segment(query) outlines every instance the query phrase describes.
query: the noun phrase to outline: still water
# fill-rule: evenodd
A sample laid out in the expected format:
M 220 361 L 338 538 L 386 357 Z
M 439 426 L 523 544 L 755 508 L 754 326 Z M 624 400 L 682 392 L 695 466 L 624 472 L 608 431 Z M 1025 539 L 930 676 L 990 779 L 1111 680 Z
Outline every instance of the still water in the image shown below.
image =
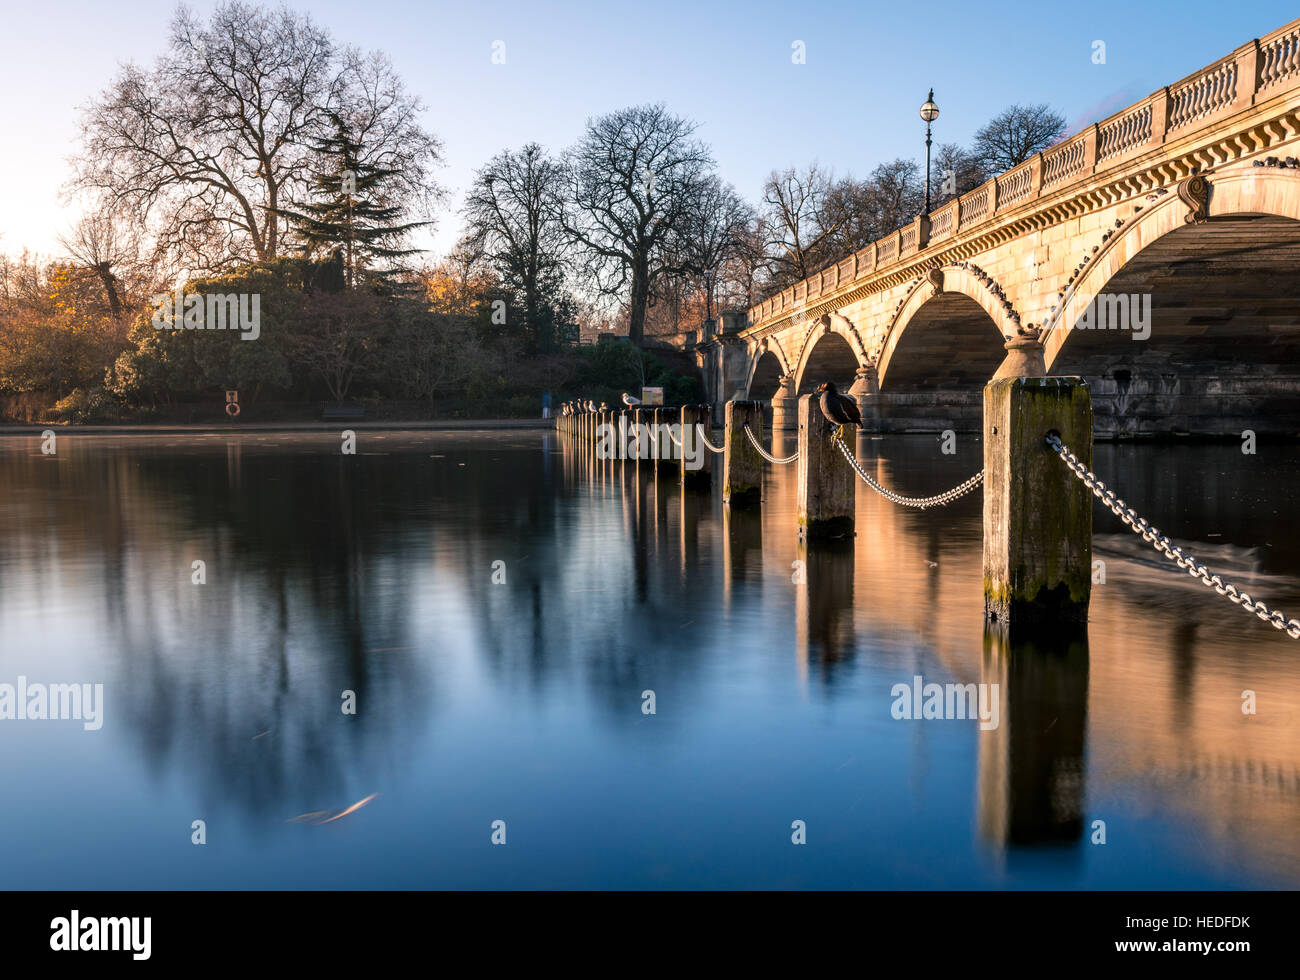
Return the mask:
M 566 438 L 540 432 L 360 432 L 356 456 L 341 455 L 337 434 L 59 436 L 57 455 L 42 455 L 37 437 L 0 438 L 0 682 L 103 684 L 102 728 L 71 720 L 0 719 L 0 888 L 1300 888 L 1300 645 L 1196 583 L 1098 509 L 1094 557 L 1106 562 L 1086 637 L 1011 648 L 982 626 L 979 492 L 935 512 L 902 511 L 859 485 L 856 541 L 804 551 L 796 540 L 794 466 L 770 467 L 761 511 L 730 513 L 713 493 L 686 493 L 642 468 L 593 463 Z M 1138 510 L 1216 570 L 1293 616 L 1300 610 L 1300 537 L 1294 502 L 1300 459 L 1297 447 L 1097 446 L 1094 466 Z M 947 457 L 934 437 L 859 438 L 858 451 L 880 480 L 906 493 L 931 494 L 961 481 L 980 466 L 981 445 L 968 437 Z M 895 720 L 892 688 L 923 683 L 998 684 L 999 726 L 982 732 L 978 720 Z M 506 845 L 492 845 L 493 821 L 504 821 Z M 807 844 L 792 844 L 793 822 L 804 821 Z M 1245 690 L 1255 692 L 1256 714 L 1242 713 Z

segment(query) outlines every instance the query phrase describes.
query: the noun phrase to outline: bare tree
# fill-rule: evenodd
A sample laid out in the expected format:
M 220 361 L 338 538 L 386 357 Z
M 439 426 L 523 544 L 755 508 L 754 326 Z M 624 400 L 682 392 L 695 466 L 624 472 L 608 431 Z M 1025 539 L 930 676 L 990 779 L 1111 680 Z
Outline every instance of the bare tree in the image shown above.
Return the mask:
M 530 143 L 517 152 L 502 151 L 477 172 L 462 211 L 467 222 L 466 247 L 481 252 L 508 287 L 522 295 L 525 326 L 531 331 L 541 349 L 552 349 L 554 338 L 554 307 L 564 280 L 563 262 L 570 243 L 562 222 L 565 170 L 560 163 L 548 157 L 538 144 Z
M 119 220 L 107 208 L 85 213 L 68 233 L 59 236 L 59 241 L 71 260 L 97 277 L 102 286 L 111 317 L 115 320 L 122 318 L 129 299 L 125 294 L 130 287 L 121 280 L 124 274 L 133 279 L 140 271 L 138 234 Z
M 631 107 L 589 120 L 584 137 L 568 154 L 568 204 L 562 217 L 565 229 L 584 256 L 586 270 L 603 295 L 621 294 L 628 286 L 629 338 L 638 345 L 643 341 L 646 307 L 658 277 L 676 271 L 668 247 L 673 231 L 684 220 L 713 162 L 707 148 L 694 138 L 695 124 L 670 114 L 662 104 Z
M 745 231 L 753 217 L 752 209 L 729 184 L 725 184 L 715 175 L 704 180 L 685 219 L 676 232 L 683 268 L 704 296 L 706 320 L 714 320 L 719 281 L 727 263 L 743 247 Z
M 437 161 L 439 145 L 414 122 L 420 103 L 406 95 L 385 61 L 337 50 L 330 36 L 304 13 L 251 6 L 235 0 L 217 7 L 205 24 L 182 6 L 172 20 L 168 51 L 150 72 L 130 65 L 85 109 L 82 124 L 83 150 L 75 166 L 73 189 L 101 191 L 113 207 L 153 223 L 160 248 L 184 257 L 195 268 L 212 269 L 243 261 L 273 259 L 282 253 L 283 209 L 305 203 L 314 141 L 328 131 L 327 110 L 366 121 L 373 154 L 411 168 L 410 183 L 425 186 L 428 166 Z
M 826 207 L 833 183 L 831 175 L 814 163 L 801 171 L 789 168 L 781 172 L 773 171 L 765 184 L 763 199 L 774 282 L 779 286 L 804 279 L 820 268 L 829 257 L 827 253 L 845 219 L 844 213 L 831 214 Z
M 826 224 L 835 230 L 828 240 L 825 250 L 829 259 L 837 259 L 857 251 L 883 235 L 887 231 L 882 227 L 881 212 L 876 191 L 871 181 L 846 176 L 832 183 L 828 189 L 823 207 Z
M 916 161 L 903 158 L 878 165 L 872 172 L 870 182 L 872 203 L 876 211 L 877 237 L 887 234 L 913 220 L 924 207 L 924 179 L 920 166 Z
M 1009 170 L 1059 141 L 1065 133 L 1065 119 L 1045 104 L 1027 106 L 1012 105 L 999 114 L 976 133 L 972 152 L 988 173 L 995 174 Z
M 767 236 L 764 219 L 760 216 L 754 216 L 741 228 L 737 230 L 734 247 L 725 264 L 721 283 L 727 302 L 750 307 L 761 300 L 768 271 L 766 247 Z
M 960 196 L 977 187 L 988 178 L 977 155 L 951 142 L 939 146 L 934 158 L 931 195 L 936 207 L 956 196 Z

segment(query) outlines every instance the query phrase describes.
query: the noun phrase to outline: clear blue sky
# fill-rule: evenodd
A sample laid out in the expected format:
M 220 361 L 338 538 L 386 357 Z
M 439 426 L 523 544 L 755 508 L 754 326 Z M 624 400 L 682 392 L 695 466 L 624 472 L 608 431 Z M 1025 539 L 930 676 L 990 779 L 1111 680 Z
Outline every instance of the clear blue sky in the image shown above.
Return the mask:
M 535 140 L 557 151 L 576 140 L 587 117 L 630 104 L 663 100 L 677 113 L 697 120 L 725 178 L 753 200 L 770 169 L 817 160 L 838 172 L 864 174 L 880 161 L 903 155 L 923 158 L 923 125 L 916 112 L 931 85 L 941 110 L 935 141 L 967 143 L 980 124 L 1011 102 L 1048 102 L 1077 128 L 1171 83 L 1299 14 L 1294 0 L 1101 2 L 901 3 L 658 2 L 654 3 L 418 2 L 411 0 L 316 0 L 302 5 L 340 41 L 384 50 L 428 107 L 426 123 L 445 143 L 447 165 L 439 174 L 456 208 L 473 170 L 498 150 Z M 55 251 L 55 235 L 75 217 L 57 201 L 77 135 L 78 107 L 104 87 L 122 62 L 148 64 L 163 51 L 174 0 L 15 2 L 6 6 L 0 38 L 0 251 Z M 444 252 L 455 238 L 460 221 L 449 210 L 425 245 Z M 506 42 L 506 64 L 491 64 L 492 42 Z M 792 42 L 806 44 L 806 64 L 791 64 Z M 1106 43 L 1106 64 L 1092 63 L 1095 40 Z M 205 12 L 212 2 L 189 5 Z

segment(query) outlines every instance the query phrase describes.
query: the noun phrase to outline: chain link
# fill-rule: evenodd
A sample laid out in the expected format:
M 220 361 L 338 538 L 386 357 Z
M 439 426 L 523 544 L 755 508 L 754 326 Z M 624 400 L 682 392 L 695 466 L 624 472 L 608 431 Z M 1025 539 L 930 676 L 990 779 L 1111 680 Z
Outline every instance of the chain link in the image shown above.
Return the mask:
M 924 509 L 945 505 L 969 492 L 982 483 L 984 474 L 982 470 L 958 486 L 941 494 L 924 498 L 905 497 L 885 488 L 866 473 L 859 462 L 840 437 L 832 436 L 833 441 L 848 461 L 850 465 L 864 482 L 882 496 L 896 504 Z
M 725 448 L 714 446 L 709 440 L 705 434 L 705 430 L 702 424 L 698 424 L 697 429 L 698 437 L 705 447 L 716 454 L 721 454 L 725 452 Z
M 767 452 L 762 446 L 747 424 L 745 424 L 744 430 L 754 448 L 769 462 L 780 465 L 788 464 L 797 460 L 799 455 L 797 450 L 793 455 L 783 458 L 777 458 Z
M 1080 462 L 1056 435 L 1050 434 L 1044 439 L 1080 480 L 1118 517 L 1155 548 L 1195 578 L 1249 612 L 1295 639 L 1300 639 L 1300 621 L 1289 619 L 1280 611 L 1270 611 L 1265 603 L 1255 600 L 1247 593 L 1243 592 L 1175 545 L 1155 527 L 1142 518 Z

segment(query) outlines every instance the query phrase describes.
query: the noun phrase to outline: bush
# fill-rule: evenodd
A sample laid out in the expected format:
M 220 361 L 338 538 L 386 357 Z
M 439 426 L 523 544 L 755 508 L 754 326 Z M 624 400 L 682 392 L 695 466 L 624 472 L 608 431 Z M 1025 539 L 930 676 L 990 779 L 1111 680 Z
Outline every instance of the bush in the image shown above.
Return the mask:
M 118 418 L 118 403 L 103 387 L 95 386 L 88 391 L 79 387 L 56 403 L 49 415 L 52 421 L 84 424 L 114 421 Z

